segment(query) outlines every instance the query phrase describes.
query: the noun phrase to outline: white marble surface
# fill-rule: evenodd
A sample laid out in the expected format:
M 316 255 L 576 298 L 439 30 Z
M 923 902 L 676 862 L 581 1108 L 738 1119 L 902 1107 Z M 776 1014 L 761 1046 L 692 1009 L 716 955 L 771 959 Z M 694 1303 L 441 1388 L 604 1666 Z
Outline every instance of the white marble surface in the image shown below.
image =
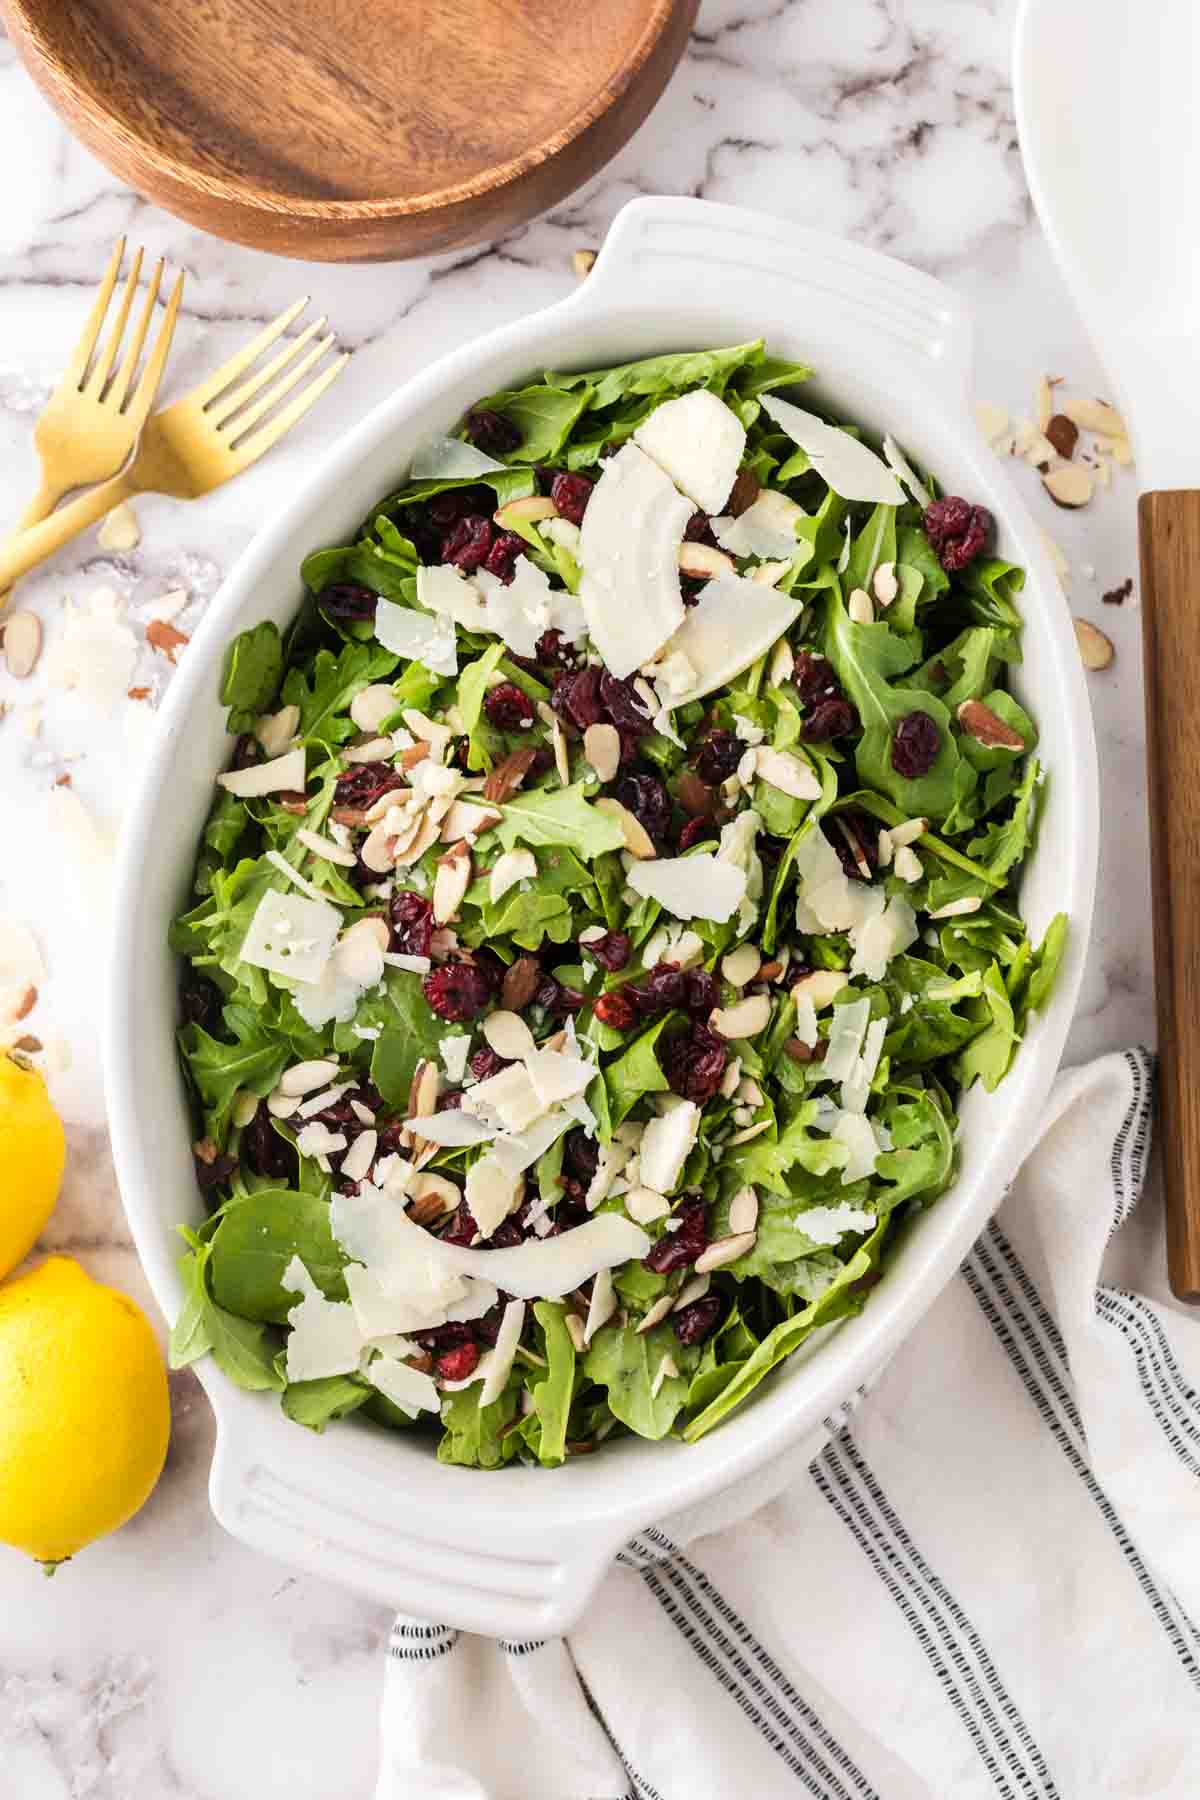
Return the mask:
M 55 639 L 66 598 L 82 603 L 101 584 L 127 594 L 139 639 L 158 595 L 183 583 L 193 596 L 185 631 L 298 467 L 372 399 L 447 347 L 566 292 L 573 249 L 598 242 L 619 204 L 637 193 L 688 193 L 757 207 L 857 237 L 936 271 L 971 300 L 979 320 L 979 396 L 1025 414 L 1042 371 L 1103 393 L 1104 383 L 1033 219 L 1021 175 L 1006 74 L 1012 11 L 1005 0 L 706 0 L 690 50 L 654 115 L 618 160 L 569 203 L 498 245 L 433 262 L 367 269 L 296 264 L 221 244 L 143 204 L 70 139 L 0 40 L 0 165 L 9 171 L 0 202 L 0 514 L 15 515 L 32 485 L 31 422 L 72 341 L 115 234 L 123 231 L 186 269 L 189 283 L 171 378 L 184 385 L 305 288 L 359 354 L 334 406 L 250 476 L 200 505 L 141 502 L 142 545 L 129 556 L 105 556 L 90 533 L 21 590 Z M 70 1564 L 51 1585 L 17 1555 L 0 1549 L 0 1800 L 238 1800 L 285 1793 L 291 1800 L 363 1800 L 373 1787 L 376 1712 L 388 1619 L 380 1609 L 262 1559 L 229 1540 L 208 1515 L 205 1489 L 212 1434 L 206 1401 L 191 1376 L 174 1377 L 175 1429 L 167 1470 L 152 1500 L 131 1526 Z M 30 1025 L 46 1042 L 72 1146 L 65 1194 L 44 1241 L 150 1302 L 130 1245 L 108 1158 L 96 1042 L 103 922 L 47 828 L 53 781 L 63 772 L 106 833 L 115 833 L 148 707 L 127 701 L 106 719 L 75 697 L 0 676 L 0 778 L 5 796 L 0 907 L 35 924 L 50 972 Z M 1118 646 L 1115 666 L 1090 682 L 1101 753 L 1104 836 L 1096 936 L 1071 1054 L 1076 1058 L 1153 1034 L 1137 602 L 1104 607 L 1100 592 L 1135 574 L 1135 477 L 1127 474 L 1080 515 L 1053 509 L 1030 469 L 1017 470 L 1037 513 L 1071 557 L 1073 610 L 1102 624 Z M 142 650 L 138 678 L 160 691 L 171 671 L 161 654 Z M 29 735 L 32 701 L 45 701 L 38 736 Z

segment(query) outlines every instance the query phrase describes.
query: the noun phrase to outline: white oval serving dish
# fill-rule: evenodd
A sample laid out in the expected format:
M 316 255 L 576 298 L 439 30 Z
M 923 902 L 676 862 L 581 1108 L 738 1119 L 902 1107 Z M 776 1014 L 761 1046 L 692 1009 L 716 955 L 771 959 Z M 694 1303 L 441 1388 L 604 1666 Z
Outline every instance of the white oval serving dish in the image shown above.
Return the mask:
M 115 945 L 104 1053 L 112 1142 L 126 1210 L 148 1279 L 168 1319 L 181 1306 L 176 1223 L 203 1215 L 191 1168 L 189 1119 L 174 1047 L 177 968 L 165 935 L 187 892 L 198 838 L 229 748 L 218 690 L 222 657 L 231 635 L 267 617 L 285 625 L 300 604 L 299 563 L 308 550 L 345 539 L 399 477 L 416 442 L 455 423 L 471 401 L 545 368 L 596 367 L 664 351 L 766 338 L 772 351 L 814 364 L 813 396 L 881 433 L 888 430 L 953 489 L 989 506 L 999 523 L 999 550 L 1027 568 L 1025 658 L 1013 685 L 1039 723 L 1049 782 L 1039 845 L 1022 886 L 1022 906 L 1036 936 L 1058 909 L 1071 915 L 1071 948 L 1050 1007 L 1034 1021 L 1011 1073 L 995 1096 L 972 1092 L 963 1108 L 962 1169 L 956 1185 L 913 1229 L 868 1306 L 782 1368 L 744 1409 L 696 1446 L 623 1439 L 557 1470 L 513 1468 L 492 1475 L 438 1464 L 428 1446 L 350 1420 L 317 1437 L 285 1419 L 274 1396 L 241 1392 L 206 1359 L 197 1368 L 218 1420 L 210 1499 L 218 1519 L 245 1542 L 409 1612 L 490 1634 L 524 1638 L 564 1632 L 578 1616 L 615 1552 L 637 1528 L 723 1489 L 793 1445 L 883 1364 L 955 1270 L 1020 1164 L 1057 1068 L 1076 1000 L 1092 909 L 1098 822 L 1096 764 L 1088 702 L 1068 610 L 1037 528 L 974 424 L 968 396 L 971 328 L 962 303 L 937 281 L 863 248 L 759 214 L 685 199 L 635 200 L 617 218 L 591 275 L 568 300 L 451 353 L 381 404 L 324 457 L 288 507 L 258 535 L 222 587 L 171 686 L 129 819 L 117 876 Z

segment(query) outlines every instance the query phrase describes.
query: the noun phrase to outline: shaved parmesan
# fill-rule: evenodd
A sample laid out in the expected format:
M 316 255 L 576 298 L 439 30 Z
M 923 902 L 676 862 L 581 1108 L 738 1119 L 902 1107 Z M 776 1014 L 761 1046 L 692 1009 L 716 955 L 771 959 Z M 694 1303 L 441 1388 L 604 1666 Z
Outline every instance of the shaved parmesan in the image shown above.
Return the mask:
M 664 659 L 680 655 L 695 672 L 687 691 L 672 693 L 671 704 L 678 705 L 705 696 L 715 688 L 731 681 L 761 656 L 791 627 L 803 609 L 803 599 L 780 593 L 777 589 L 734 575 L 723 575 L 707 583 L 664 649 Z
M 465 1073 L 471 1038 L 465 1034 L 447 1036 L 439 1040 L 439 1050 L 444 1070 L 449 1081 L 457 1083 L 461 1082 Z
M 763 489 L 750 507 L 737 518 L 717 518 L 712 521 L 717 541 L 725 550 L 738 557 L 753 557 L 766 560 L 779 559 L 789 561 L 797 555 L 796 523 L 806 515 L 800 506 L 775 490 Z
M 679 1179 L 688 1156 L 695 1143 L 700 1121 L 700 1107 L 691 1101 L 683 1100 L 676 1107 L 648 1121 L 641 1141 L 640 1176 L 645 1185 L 664 1195 L 672 1192 Z
M 905 485 L 918 505 L 925 509 L 932 503 L 932 495 L 916 475 L 904 454 L 891 436 L 887 434 L 883 440 L 884 457 L 894 473 Z
M 478 587 L 453 565 L 445 564 L 431 567 L 422 566 L 417 569 L 416 592 L 418 603 L 431 613 L 454 621 L 470 631 L 481 632 L 493 629 L 484 599 Z
M 596 1333 L 617 1310 L 617 1302 L 611 1272 L 608 1268 L 599 1270 L 594 1279 L 583 1336 L 585 1345 L 589 1344 Z
M 287 1340 L 287 1376 L 289 1381 L 302 1381 L 357 1371 L 363 1347 L 363 1338 L 352 1306 L 346 1302 L 331 1302 L 323 1296 L 300 1257 L 292 1256 L 283 1273 L 282 1284 L 286 1290 L 301 1294 L 301 1299 L 287 1314 L 292 1328 Z
M 470 443 L 447 436 L 435 435 L 426 440 L 415 450 L 409 473 L 410 480 L 455 480 L 479 476 L 498 471 L 505 466 Z
M 692 856 L 637 861 L 628 872 L 627 881 L 636 894 L 656 900 L 676 918 L 687 920 L 699 918 L 725 923 L 733 916 L 746 892 L 747 879 L 746 870 L 706 852 Z
M 796 1012 L 794 1030 L 795 1035 L 802 1044 L 810 1048 L 814 1048 L 818 1040 L 818 1025 L 814 1002 L 810 995 L 793 990 L 793 996 Z
M 822 1064 L 822 1076 L 833 1081 L 841 1081 L 849 1077 L 858 1063 L 864 1038 L 870 1019 L 870 1001 L 865 998 L 834 1006 L 830 1027 L 827 1052 Z
M 432 1377 L 390 1356 L 382 1355 L 376 1357 L 365 1371 L 367 1379 L 391 1402 L 413 1419 L 422 1411 L 438 1412 L 440 1408 L 440 1395 Z
M 703 388 L 659 404 L 633 434 L 635 442 L 694 504 L 709 514 L 719 513 L 729 497 L 746 446 L 746 431 L 734 412 L 718 396 Z
M 492 1145 L 491 1153 L 500 1165 L 513 1174 L 521 1173 L 533 1165 L 544 1152 L 575 1122 L 571 1114 L 564 1111 L 548 1113 L 534 1121 L 525 1131 L 496 1137 Z
M 864 1113 L 869 1099 L 871 1085 L 877 1070 L 884 1040 L 887 1034 L 889 1019 L 885 1016 L 871 1021 L 866 1030 L 859 1056 L 842 1084 L 841 1101 L 843 1110 L 848 1113 Z
M 833 491 L 844 499 L 897 506 L 905 503 L 905 491 L 880 457 L 866 445 L 846 432 L 828 424 L 812 413 L 768 393 L 760 397 L 763 409 L 808 456 L 813 467 Z
M 871 1123 L 863 1113 L 843 1111 L 831 1134 L 832 1138 L 848 1147 L 848 1159 L 842 1170 L 841 1181 L 845 1185 L 864 1179 L 874 1172 L 878 1149 Z M 866 1215 L 870 1225 L 874 1224 L 874 1216 Z
M 268 761 L 218 775 L 217 784 L 239 798 L 261 797 L 276 792 L 296 790 L 304 791 L 306 780 L 304 747 L 298 747 L 285 755 Z
M 523 1189 L 522 1176 L 506 1170 L 491 1153 L 486 1153 L 468 1170 L 465 1186 L 466 1203 L 482 1237 L 488 1239 L 518 1203 Z
M 456 1108 L 435 1114 L 406 1120 L 404 1127 L 428 1142 L 455 1148 L 468 1146 L 489 1140 L 495 1136 L 495 1128 L 460 1108 Z
M 450 618 L 418 611 L 396 604 L 381 597 L 377 600 L 374 626 L 376 639 L 386 648 L 402 658 L 418 661 L 434 673 L 449 676 L 456 674 L 458 666 L 454 623 Z
M 850 968 L 851 975 L 864 975 L 871 980 L 881 980 L 891 959 L 914 943 L 919 935 L 916 916 L 909 902 L 901 895 L 888 900 L 887 907 L 850 934 L 855 951 Z
M 308 899 L 301 895 L 270 890 L 260 901 L 238 952 L 242 961 L 299 982 L 315 984 L 320 981 L 333 950 L 342 921 L 338 909 L 327 902 Z
M 693 509 L 687 498 L 678 493 L 668 476 L 635 443 L 628 443 L 604 465 L 584 515 L 578 554 L 582 575 L 579 597 L 592 640 L 612 675 L 627 678 L 652 659 L 685 619 L 676 556 Z
M 604 1212 L 557 1236 L 538 1242 L 528 1241 L 507 1249 L 473 1250 L 437 1241 L 437 1253 L 447 1266 L 466 1274 L 481 1274 L 493 1280 L 500 1289 L 527 1299 L 562 1297 L 603 1269 L 615 1267 L 631 1259 L 644 1257 L 650 1249 L 650 1237 L 632 1222 L 613 1212 Z
M 520 1132 L 546 1109 L 539 1097 L 526 1068 L 519 1063 L 514 1065 L 480 1082 L 464 1095 L 463 1109 L 475 1114 L 484 1113 L 492 1115 L 506 1131 Z
M 526 1309 L 523 1300 L 509 1300 L 502 1317 L 495 1344 L 488 1356 L 488 1368 L 480 1398 L 480 1406 L 486 1406 L 498 1398 L 504 1387 L 512 1367 L 524 1323 Z
M 525 1066 L 538 1099 L 545 1109 L 583 1093 L 598 1071 L 593 1063 L 552 1050 L 542 1049 L 534 1051 L 525 1057 Z
M 533 657 L 537 641 L 547 630 L 556 629 L 569 641 L 577 642 L 584 636 L 587 622 L 581 602 L 568 591 L 551 589 L 547 573 L 526 556 L 517 556 L 512 579 L 507 585 L 489 571 L 480 569 L 476 580 L 486 599 L 485 623 L 480 627 L 500 636 L 516 654 Z
M 797 1229 L 814 1244 L 825 1246 L 835 1246 L 846 1233 L 872 1230 L 876 1223 L 876 1214 L 847 1202 L 838 1204 L 813 1206 L 796 1215 L 794 1221 Z
M 294 996 L 298 1012 L 313 1029 L 318 1029 L 332 1020 L 346 1024 L 352 1019 L 362 997 L 382 980 L 384 972 L 384 952 L 369 920 L 362 920 L 344 932 L 336 945 L 317 983 L 307 990 Z

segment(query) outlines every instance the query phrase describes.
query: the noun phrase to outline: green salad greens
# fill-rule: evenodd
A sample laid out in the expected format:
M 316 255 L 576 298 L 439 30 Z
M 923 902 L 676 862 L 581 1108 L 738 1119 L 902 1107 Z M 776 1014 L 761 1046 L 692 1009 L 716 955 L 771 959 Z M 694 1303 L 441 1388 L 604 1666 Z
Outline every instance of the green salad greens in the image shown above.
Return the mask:
M 864 1306 L 906 1224 L 953 1186 L 959 1096 L 1002 1081 L 1064 952 L 1065 918 L 1032 944 L 1016 896 L 1044 793 L 1035 726 L 1006 683 L 1021 655 L 1020 568 L 989 553 L 991 519 L 965 498 L 939 496 L 896 446 L 802 408 L 806 369 L 751 343 L 542 378 L 481 399 L 451 437 L 430 440 L 352 540 L 304 561 L 305 602 L 287 631 L 260 623 L 230 645 L 221 696 L 236 745 L 199 844 L 192 903 L 171 931 L 182 964 L 180 1049 L 196 1112 L 195 1166 L 209 1213 L 186 1237 L 186 1303 L 172 1333 L 176 1366 L 208 1354 L 241 1387 L 277 1391 L 288 1417 L 315 1429 L 352 1412 L 431 1437 L 442 1460 L 490 1469 L 517 1459 L 552 1466 L 622 1434 L 700 1439 L 814 1333 Z

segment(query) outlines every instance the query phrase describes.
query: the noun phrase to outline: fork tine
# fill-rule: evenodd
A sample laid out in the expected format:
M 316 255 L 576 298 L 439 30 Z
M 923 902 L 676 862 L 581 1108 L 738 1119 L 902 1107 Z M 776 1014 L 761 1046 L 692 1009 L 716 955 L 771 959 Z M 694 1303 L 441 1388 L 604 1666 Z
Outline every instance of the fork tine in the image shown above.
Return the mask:
M 247 438 L 243 438 L 230 453 L 230 475 L 239 473 L 255 461 L 285 435 L 290 429 L 316 402 L 342 371 L 350 359 L 349 354 L 342 354 L 294 398 L 286 408 Z
M 163 259 L 159 258 L 155 266 L 138 322 L 122 363 L 106 397 L 106 402 L 118 410 L 122 408 L 141 354 L 159 294 L 164 267 Z
M 82 390 L 86 394 L 99 400 L 121 344 L 140 277 L 143 253 L 141 246 L 135 252 L 132 265 L 118 308 L 116 317 L 105 344 L 99 354 Z
M 239 413 L 224 430 L 224 434 L 232 444 L 240 440 L 260 418 L 274 407 L 333 346 L 336 340 L 332 333 L 319 341 L 252 404 Z
M 116 242 L 94 302 L 66 369 L 64 380 L 78 388 L 82 386 L 83 378 L 100 332 L 117 278 L 126 247 L 126 239 L 122 235 Z
M 126 409 L 127 416 L 140 427 L 154 401 L 171 344 L 183 292 L 184 276 L 179 273 L 167 304 L 165 317 L 137 385 Z
M 324 316 L 312 323 L 294 339 L 288 340 L 281 351 L 260 370 L 255 371 L 241 383 L 207 409 L 208 422 L 219 427 L 265 385 L 270 383 L 298 355 L 305 345 L 326 323 Z
M 253 340 L 232 356 L 207 379 L 192 390 L 189 398 L 198 405 L 205 406 L 219 395 L 273 343 L 309 303 L 309 297 L 305 296 L 294 303 L 263 329 Z

